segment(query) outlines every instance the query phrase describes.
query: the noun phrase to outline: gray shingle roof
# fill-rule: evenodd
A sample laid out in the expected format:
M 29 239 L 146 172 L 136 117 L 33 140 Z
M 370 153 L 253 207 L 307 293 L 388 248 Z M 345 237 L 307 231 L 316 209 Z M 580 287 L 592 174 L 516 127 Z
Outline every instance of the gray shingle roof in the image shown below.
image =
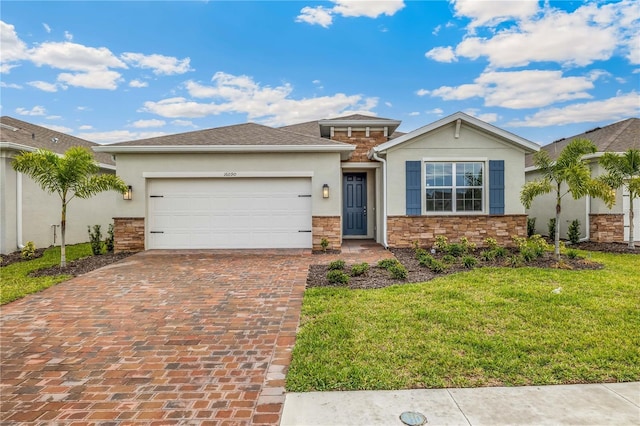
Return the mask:
M 300 123 L 297 124 L 280 127 L 281 130 L 285 130 L 316 137 L 321 137 L 320 127 L 318 121 L 312 121 L 308 122 Z
M 347 121 L 345 120 L 354 121 L 369 121 L 373 120 L 380 121 L 390 121 L 394 122 L 397 120 L 392 120 L 392 119 L 374 116 L 370 116 L 359 114 L 354 114 L 346 116 L 331 118 L 327 120 L 334 120 Z
M 7 116 L 2 116 L 0 119 L 0 142 L 11 143 L 38 149 L 47 149 L 56 153 L 63 154 L 68 149 L 75 146 L 83 146 L 89 148 L 98 162 L 109 165 L 116 165 L 110 155 L 105 153 L 94 153 L 91 148 L 100 145 L 93 142 L 82 139 L 71 135 L 56 131 L 20 120 Z
M 540 148 L 550 153 L 551 159 L 555 159 L 560 153 L 571 141 L 578 138 L 591 140 L 596 146 L 598 152 L 624 152 L 631 148 L 636 149 L 640 149 L 640 118 L 630 118 L 625 120 L 611 124 L 601 128 L 599 127 L 582 133 L 577 135 L 555 141 Z M 533 155 L 526 155 L 526 160 L 525 167 L 533 166 Z
M 294 145 L 303 146 L 307 145 L 340 146 L 348 146 L 348 144 L 329 140 L 306 134 L 274 128 L 253 123 L 241 124 L 163 136 L 146 139 L 122 142 L 110 145 L 111 146 L 210 146 L 221 145 L 252 146 L 273 146 Z

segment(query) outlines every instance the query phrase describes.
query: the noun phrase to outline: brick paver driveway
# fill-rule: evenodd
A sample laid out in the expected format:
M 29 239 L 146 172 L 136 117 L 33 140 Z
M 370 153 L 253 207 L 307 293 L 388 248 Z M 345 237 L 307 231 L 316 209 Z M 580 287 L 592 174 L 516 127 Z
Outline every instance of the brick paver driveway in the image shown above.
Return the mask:
M 302 251 L 240 251 L 178 252 L 158 251 L 137 254 L 121 262 L 74 279 L 1 308 L 1 396 L 0 419 L 4 422 L 124 424 L 143 422 L 162 424 L 278 424 L 284 398 L 284 378 L 295 336 L 308 267 L 314 257 Z

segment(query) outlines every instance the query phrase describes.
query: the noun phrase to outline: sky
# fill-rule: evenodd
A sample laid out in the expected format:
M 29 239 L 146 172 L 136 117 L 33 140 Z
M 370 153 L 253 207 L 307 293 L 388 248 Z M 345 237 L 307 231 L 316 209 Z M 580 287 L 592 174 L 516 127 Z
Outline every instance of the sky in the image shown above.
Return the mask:
M 110 143 L 249 122 L 279 126 L 358 113 L 401 120 L 400 131 L 409 132 L 460 110 L 541 145 L 631 117 L 640 117 L 640 1 L 530 1 L 460 0 L 438 1 L 376 0 L 286 1 L 2 1 L 0 8 L 0 113 L 99 143 Z

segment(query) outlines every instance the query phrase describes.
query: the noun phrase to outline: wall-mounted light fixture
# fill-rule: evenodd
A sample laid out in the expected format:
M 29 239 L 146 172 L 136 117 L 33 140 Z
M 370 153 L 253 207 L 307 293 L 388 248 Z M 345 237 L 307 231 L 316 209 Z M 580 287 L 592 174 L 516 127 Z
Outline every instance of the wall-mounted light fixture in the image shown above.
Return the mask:
M 322 188 L 323 199 L 324 198 L 329 198 L 329 186 L 328 184 L 324 184 Z
M 132 200 L 132 187 L 130 184 L 127 188 L 127 190 L 124 194 L 123 192 L 123 199 L 126 200 Z

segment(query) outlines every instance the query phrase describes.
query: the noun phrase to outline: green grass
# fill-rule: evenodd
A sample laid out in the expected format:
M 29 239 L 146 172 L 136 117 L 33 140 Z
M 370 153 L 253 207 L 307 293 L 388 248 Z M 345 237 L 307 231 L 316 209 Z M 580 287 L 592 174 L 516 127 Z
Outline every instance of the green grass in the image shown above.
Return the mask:
M 351 290 L 343 288 L 312 288 L 305 292 L 300 329 L 286 383 L 289 391 L 391 389 L 528 385 L 625 381 L 640 380 L 640 258 L 635 255 L 620 255 L 592 253 L 592 259 L 605 264 L 605 269 L 593 271 L 576 271 L 530 268 L 484 268 L 443 277 L 424 283 L 395 286 L 377 290 Z M 560 295 L 551 292 L 558 287 L 563 287 Z
M 0 268 L 0 304 L 2 305 L 18 299 L 30 294 L 38 292 L 58 283 L 70 279 L 69 275 L 50 276 L 33 278 L 28 276 L 29 273 L 38 269 L 59 265 L 60 261 L 60 247 L 53 247 L 46 250 L 42 257 L 32 260 L 15 263 L 5 267 Z M 92 255 L 90 244 L 89 243 L 66 246 L 66 253 L 67 261 L 74 260 Z

